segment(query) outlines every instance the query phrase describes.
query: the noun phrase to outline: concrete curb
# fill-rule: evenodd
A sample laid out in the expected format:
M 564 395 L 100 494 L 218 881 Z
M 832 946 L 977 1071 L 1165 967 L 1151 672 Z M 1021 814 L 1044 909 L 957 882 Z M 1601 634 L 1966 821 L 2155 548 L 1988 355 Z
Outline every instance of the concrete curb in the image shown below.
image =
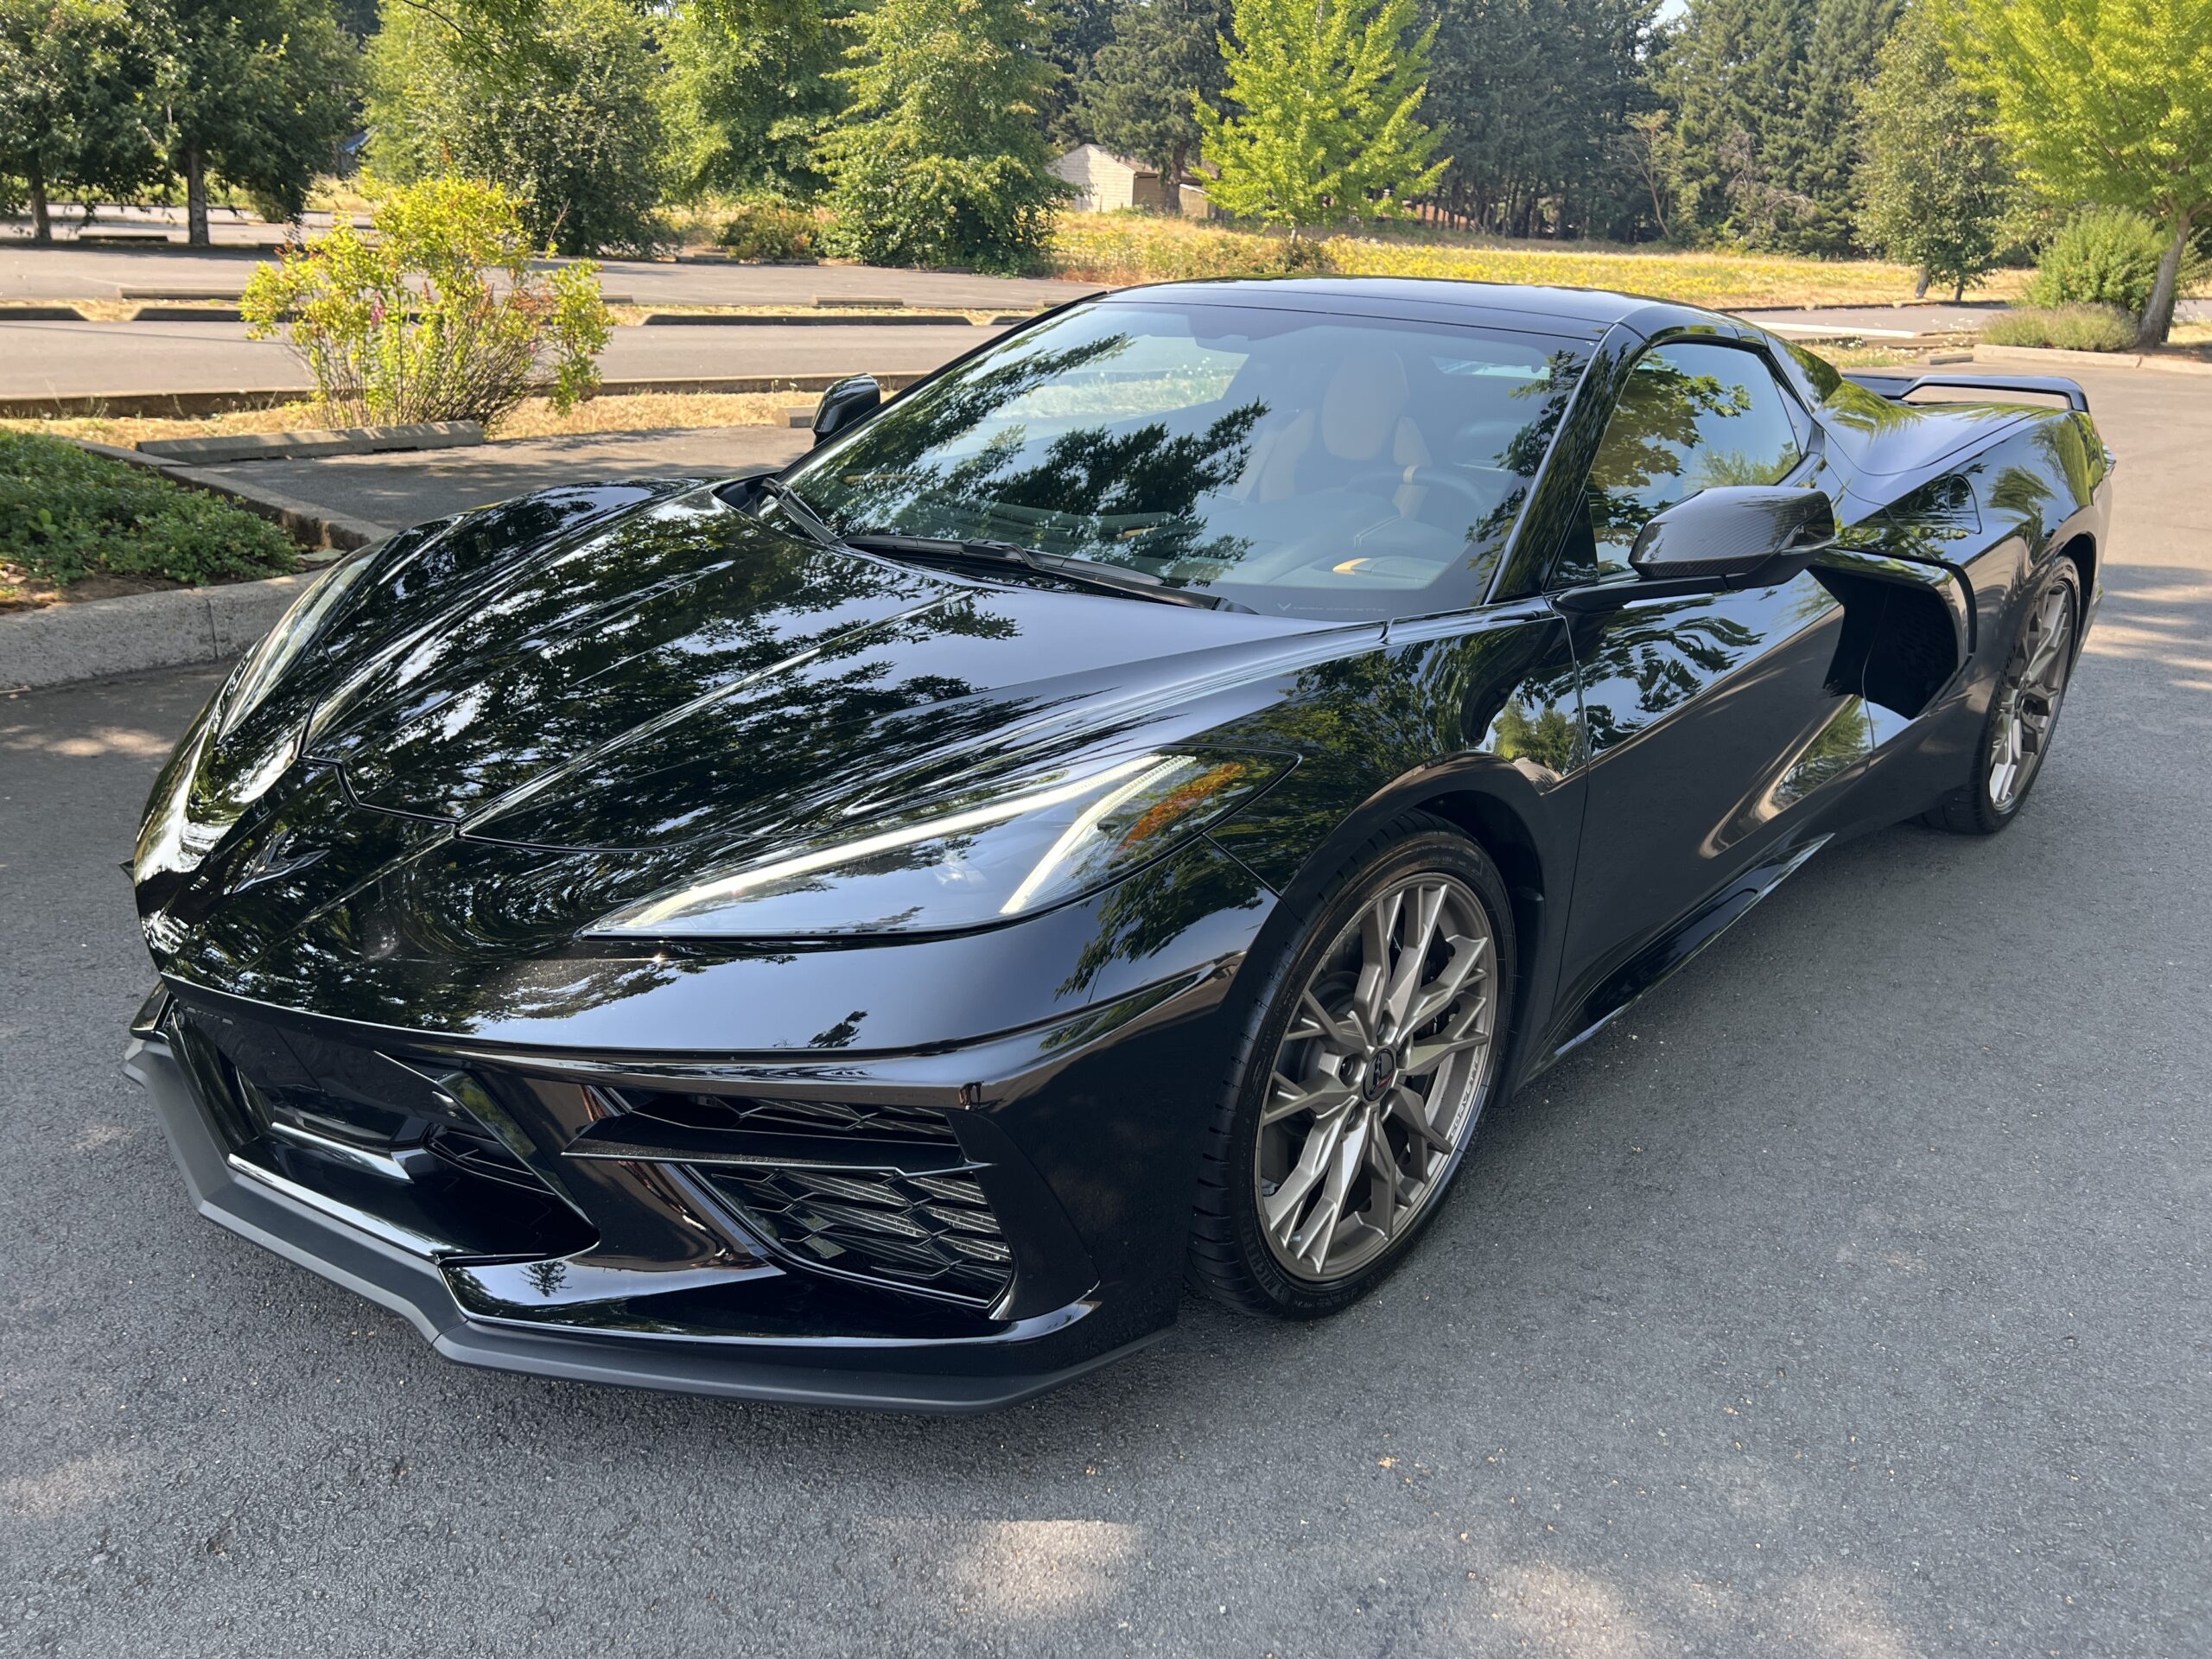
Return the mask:
M 0 322 L 61 321 L 86 322 L 89 320 L 76 306 L 68 304 L 36 303 L 0 305 Z
M 2159 372 L 2212 376 L 2212 362 L 2132 353 L 2104 353 L 2056 348 L 1996 346 L 1977 343 L 1974 348 L 1975 361 L 2038 365 L 2056 368 L 2076 365 L 2110 368 L 2134 368 Z
M 143 452 L 77 439 L 65 439 L 78 447 L 125 464 L 156 472 L 179 484 L 228 499 L 283 526 L 304 548 L 349 550 L 391 535 L 392 527 L 346 516 L 271 490 L 252 486 L 196 468 L 182 466 Z M 111 601 L 85 601 L 96 606 Z
M 264 635 L 313 578 L 311 573 L 224 586 L 148 593 L 0 615 L 0 687 L 38 688 L 156 668 L 221 661 L 243 651 Z

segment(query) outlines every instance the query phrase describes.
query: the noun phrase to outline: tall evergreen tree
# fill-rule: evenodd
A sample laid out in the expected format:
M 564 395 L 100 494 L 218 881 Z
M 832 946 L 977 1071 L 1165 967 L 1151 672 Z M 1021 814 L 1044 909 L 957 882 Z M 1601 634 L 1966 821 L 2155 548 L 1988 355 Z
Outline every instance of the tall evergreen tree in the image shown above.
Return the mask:
M 187 185 L 188 240 L 195 246 L 209 245 L 207 176 L 210 168 L 249 194 L 264 216 L 277 219 L 296 216 L 315 176 L 334 167 L 338 143 L 353 128 L 359 74 L 359 52 L 326 0 L 163 0 L 162 5 L 142 9 L 141 18 L 162 32 L 167 67 L 162 94 L 166 106 L 170 168 Z
M 852 95 L 842 121 L 825 137 L 820 152 L 838 214 L 830 245 L 838 252 L 880 264 L 1021 269 L 1039 260 L 1050 230 L 1051 209 L 1066 189 L 1047 169 L 1052 153 L 1043 132 L 1044 102 L 1057 73 L 1044 55 L 1050 29 L 1033 0 L 883 0 L 846 21 L 855 39 L 838 78 Z
M 1796 121 L 1781 142 L 1783 178 L 1791 194 L 1803 202 L 1779 226 L 1779 244 L 1790 251 L 1837 257 L 1853 250 L 1853 180 L 1858 157 L 1858 101 L 1874 77 L 1877 54 L 1895 29 L 1903 0 L 1820 0 L 1806 48 Z
M 1197 99 L 1217 99 L 1226 75 L 1218 39 L 1230 22 L 1222 0 L 1136 0 L 1116 14 L 1111 40 L 1096 52 L 1090 75 L 1078 90 L 1076 119 L 1090 137 L 1108 149 L 1160 167 L 1173 207 L 1175 189 L 1197 156 L 1203 136 L 1193 107 Z
M 1206 157 L 1221 169 L 1211 197 L 1230 213 L 1300 231 L 1332 221 L 1397 216 L 1405 200 L 1432 190 L 1448 163 L 1432 160 L 1438 137 L 1420 120 L 1435 23 L 1415 33 L 1413 0 L 1235 0 L 1235 41 L 1224 41 L 1228 115 L 1202 99 L 1196 105 Z
M 119 0 L 0 0 L 0 199 L 10 195 L 10 180 L 21 180 L 20 198 L 30 208 L 35 241 L 51 242 L 50 199 L 59 190 L 74 190 L 92 200 L 131 195 L 162 175 L 158 85 L 161 60 L 156 39 Z
M 1957 298 L 1995 266 L 2022 194 L 1993 127 L 1994 111 L 1988 97 L 1966 86 L 1953 70 L 1945 48 L 1939 0 L 1917 0 L 1877 57 L 1876 74 L 1860 98 L 1859 133 L 1863 158 L 1856 173 L 1859 236 L 1868 247 L 1918 267 L 1922 292 L 1934 280 L 1951 288 Z
M 1676 189 L 1684 231 L 1769 246 L 1808 204 L 1791 189 L 1789 181 L 1814 14 L 1814 0 L 1692 0 L 1665 48 L 1662 89 L 1675 113 Z
M 1116 22 L 1130 0 L 1058 0 L 1047 12 L 1048 34 L 1043 54 L 1058 74 L 1041 96 L 1046 128 L 1052 143 L 1063 149 L 1084 142 L 1104 142 L 1088 128 L 1079 104 L 1083 87 L 1093 74 L 1096 56 L 1114 37 Z

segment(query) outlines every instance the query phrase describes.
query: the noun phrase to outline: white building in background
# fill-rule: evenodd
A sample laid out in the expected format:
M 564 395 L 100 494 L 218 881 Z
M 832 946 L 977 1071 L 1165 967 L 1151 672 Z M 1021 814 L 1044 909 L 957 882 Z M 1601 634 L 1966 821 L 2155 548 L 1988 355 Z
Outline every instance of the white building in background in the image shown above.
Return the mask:
M 1084 143 L 1057 158 L 1049 168 L 1055 175 L 1073 186 L 1078 194 L 1068 205 L 1072 211 L 1098 213 L 1135 207 L 1196 218 L 1206 218 L 1211 210 L 1203 188 L 1186 184 L 1177 187 L 1172 197 L 1157 167 L 1114 154 L 1097 144 Z

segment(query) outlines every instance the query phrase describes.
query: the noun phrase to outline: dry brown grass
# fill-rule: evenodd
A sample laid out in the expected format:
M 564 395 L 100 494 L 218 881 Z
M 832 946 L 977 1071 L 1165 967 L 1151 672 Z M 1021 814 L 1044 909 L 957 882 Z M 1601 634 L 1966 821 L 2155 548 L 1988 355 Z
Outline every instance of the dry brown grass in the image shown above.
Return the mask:
M 1411 227 L 1381 233 L 1333 237 L 1319 244 L 1309 268 L 1344 275 L 1377 275 L 1610 289 L 1718 308 L 1887 303 L 1911 299 L 1916 274 L 1910 267 L 1878 261 L 1839 261 L 1703 251 L 1676 251 L 1589 243 L 1510 242 Z M 1287 267 L 1282 239 L 1203 223 L 1140 214 L 1065 214 L 1059 222 L 1050 253 L 1056 274 L 1107 283 L 1279 273 Z M 2002 299 L 2017 294 L 2028 272 L 1999 272 L 1979 295 Z
M 813 399 L 806 393 L 756 394 L 655 394 L 601 397 L 559 413 L 544 398 L 527 398 L 497 430 L 494 442 L 589 434 L 744 425 L 780 425 L 788 410 L 810 406 Z M 86 417 L 0 420 L 1 427 L 123 447 L 152 440 L 326 429 L 341 423 L 315 404 L 304 402 L 267 409 L 230 412 L 193 419 L 145 417 Z

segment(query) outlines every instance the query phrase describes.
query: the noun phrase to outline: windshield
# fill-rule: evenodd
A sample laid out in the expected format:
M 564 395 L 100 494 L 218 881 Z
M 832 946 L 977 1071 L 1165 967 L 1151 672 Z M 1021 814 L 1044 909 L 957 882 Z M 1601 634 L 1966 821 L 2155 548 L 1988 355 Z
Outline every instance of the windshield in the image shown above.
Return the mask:
M 789 483 L 837 532 L 1000 541 L 1121 566 L 1266 612 L 1339 620 L 1418 614 L 1478 603 L 1587 356 L 1569 340 L 1467 327 L 1231 306 L 1122 302 L 1083 305 L 1012 336 L 893 403 L 785 474 Z

